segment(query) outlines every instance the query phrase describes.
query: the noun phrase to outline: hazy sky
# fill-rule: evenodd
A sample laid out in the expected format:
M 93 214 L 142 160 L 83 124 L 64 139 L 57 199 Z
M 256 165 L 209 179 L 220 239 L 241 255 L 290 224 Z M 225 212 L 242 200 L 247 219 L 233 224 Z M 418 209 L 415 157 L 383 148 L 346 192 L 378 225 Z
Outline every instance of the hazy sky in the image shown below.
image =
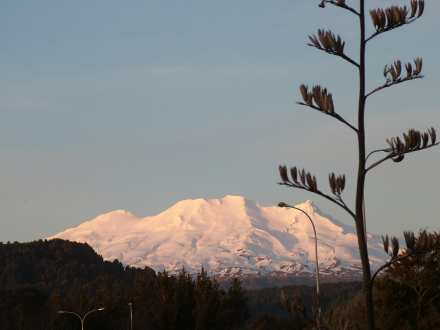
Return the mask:
M 354 185 L 355 146 L 353 133 L 330 118 L 297 106 L 299 84 L 320 82 L 333 92 L 338 112 L 354 123 L 357 79 L 354 70 L 345 62 L 306 46 L 307 35 L 322 27 L 330 27 L 345 38 L 349 55 L 357 56 L 355 18 L 336 8 L 318 9 L 318 0 L 263 1 L 259 0 L 186 1 L 158 0 L 131 1 L 101 0 L 39 0 L 2 0 L 0 7 L 0 36 L 2 43 L 0 54 L 0 197 L 0 241 L 31 240 L 48 236 L 110 210 L 127 209 L 140 216 L 156 214 L 181 199 L 222 197 L 227 194 L 240 194 L 267 206 L 282 200 L 293 203 L 311 199 L 324 211 L 347 223 L 352 220 L 319 197 L 278 186 L 277 164 L 304 166 L 317 174 L 320 186 L 327 186 L 327 174 L 332 171 L 347 174 L 350 187 Z M 370 89 L 383 82 L 383 66 L 396 58 L 406 61 L 418 56 L 424 56 L 426 78 L 390 89 L 370 99 L 367 112 L 368 142 L 371 148 L 383 147 L 385 138 L 397 135 L 409 128 L 440 127 L 440 91 L 439 0 L 426 0 L 427 11 L 423 20 L 373 40 L 368 49 L 368 83 Z M 388 163 L 368 176 L 367 193 L 368 230 L 379 233 L 400 233 L 403 229 L 439 228 L 439 169 L 440 153 L 440 149 L 413 154 L 400 164 Z M 369 0 L 372 7 L 410 1 Z M 353 203 L 353 188 L 345 193 L 348 202 Z

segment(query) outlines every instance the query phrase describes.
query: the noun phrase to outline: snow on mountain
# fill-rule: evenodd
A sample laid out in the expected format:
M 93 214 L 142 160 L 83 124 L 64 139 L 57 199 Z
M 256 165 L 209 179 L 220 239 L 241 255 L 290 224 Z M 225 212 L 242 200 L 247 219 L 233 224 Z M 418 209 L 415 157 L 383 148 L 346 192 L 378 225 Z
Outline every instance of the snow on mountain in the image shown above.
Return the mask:
M 311 275 L 314 271 L 314 246 L 313 231 L 308 219 L 299 211 L 271 206 L 265 207 L 239 196 L 226 196 L 220 199 L 200 199 L 180 201 L 170 208 L 155 216 L 140 218 L 124 210 L 119 210 L 101 215 L 74 228 L 68 229 L 52 237 L 87 243 L 106 259 L 117 259 L 126 264 L 139 267 L 148 266 L 156 270 L 179 271 L 182 267 L 191 272 L 199 272 L 202 266 L 210 273 L 225 277 L 231 274 L 256 275 L 280 274 Z M 296 206 L 306 211 L 315 222 L 319 242 L 318 247 L 319 260 L 321 271 L 325 274 L 335 275 L 347 273 L 359 273 L 360 263 L 355 232 L 354 228 L 323 216 L 313 202 L 307 201 Z M 386 257 L 381 247 L 379 237 L 369 234 L 369 250 L 373 269 L 383 263 Z

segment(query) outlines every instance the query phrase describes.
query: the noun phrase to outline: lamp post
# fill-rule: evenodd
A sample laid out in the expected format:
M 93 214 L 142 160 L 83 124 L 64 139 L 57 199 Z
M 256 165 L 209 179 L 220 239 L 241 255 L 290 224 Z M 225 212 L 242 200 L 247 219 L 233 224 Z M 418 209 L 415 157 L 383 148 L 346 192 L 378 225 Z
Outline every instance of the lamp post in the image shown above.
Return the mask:
M 130 330 L 133 330 L 133 306 L 132 302 L 129 302 L 128 304 L 130 312 Z
M 86 313 L 82 317 L 78 314 L 74 312 L 61 310 L 58 311 L 58 314 L 70 314 L 75 316 L 78 317 L 81 323 L 81 330 L 84 330 L 84 324 L 87 317 L 91 314 L 95 312 L 102 311 L 106 308 L 103 307 L 102 307 L 95 309 L 91 310 Z
M 320 324 L 321 318 L 320 295 L 320 278 L 319 274 L 318 251 L 318 246 L 316 229 L 314 223 L 312 219 L 309 215 L 308 213 L 301 209 L 283 202 L 279 202 L 278 206 L 284 208 L 289 208 L 294 209 L 303 213 L 309 220 L 312 226 L 314 234 L 315 248 L 315 263 L 316 281 L 316 285 L 317 307 L 318 305 L 317 312 L 317 318 L 316 323 L 318 329 L 322 328 L 321 327 Z

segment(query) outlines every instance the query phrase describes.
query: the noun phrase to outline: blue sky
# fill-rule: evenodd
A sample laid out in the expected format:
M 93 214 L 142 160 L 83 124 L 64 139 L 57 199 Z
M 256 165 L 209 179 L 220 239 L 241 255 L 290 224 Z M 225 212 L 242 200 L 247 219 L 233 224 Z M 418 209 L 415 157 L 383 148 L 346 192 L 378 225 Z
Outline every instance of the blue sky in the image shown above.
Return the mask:
M 328 172 L 347 173 L 349 186 L 354 184 L 355 143 L 351 132 L 329 118 L 296 106 L 298 84 L 320 82 L 334 93 L 337 111 L 354 123 L 357 76 L 348 64 L 305 46 L 307 36 L 322 27 L 331 28 L 347 40 L 347 52 L 356 57 L 356 25 L 353 17 L 335 8 L 319 10 L 317 1 L 195 1 L 84 1 L 30 1 L 2 0 L 0 14 L 0 37 L 2 41 L 0 56 L 0 159 L 2 166 L 0 173 L 0 241 L 29 240 L 48 236 L 104 212 L 122 208 L 143 216 L 156 214 L 181 199 L 221 197 L 227 194 L 240 194 L 266 205 L 274 204 L 281 200 L 295 203 L 311 198 L 324 211 L 347 223 L 352 221 L 325 201 L 309 194 L 277 186 L 277 167 L 279 163 L 303 166 L 316 173 L 322 186 L 326 186 Z M 439 127 L 440 48 L 438 42 L 440 2 L 427 0 L 427 14 L 419 22 L 375 39 L 368 48 L 368 88 L 381 84 L 383 66 L 397 58 L 408 61 L 417 56 L 424 56 L 426 78 L 382 93 L 369 100 L 367 115 L 368 143 L 373 148 L 383 146 L 385 138 L 397 135 L 409 128 Z M 386 164 L 368 177 L 367 192 L 368 229 L 377 233 L 399 233 L 404 229 L 438 228 L 439 150 L 415 154 L 400 164 Z M 407 2 L 370 0 L 371 6 Z M 353 188 L 346 191 L 348 203 L 352 201 Z

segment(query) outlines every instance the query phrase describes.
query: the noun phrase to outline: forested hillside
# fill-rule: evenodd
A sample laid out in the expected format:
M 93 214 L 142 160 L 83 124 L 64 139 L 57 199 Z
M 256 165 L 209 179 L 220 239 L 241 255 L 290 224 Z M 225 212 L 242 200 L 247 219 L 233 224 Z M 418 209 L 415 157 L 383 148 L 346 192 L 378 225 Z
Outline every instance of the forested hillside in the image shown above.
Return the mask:
M 73 315 L 57 314 L 59 310 L 74 311 L 82 315 L 93 308 L 105 307 L 104 311 L 91 314 L 87 321 L 88 329 L 126 329 L 129 323 L 129 302 L 133 303 L 134 329 L 234 329 L 243 324 L 247 315 L 244 295 L 238 282 L 227 291 L 223 290 L 203 272 L 194 279 L 184 272 L 177 276 L 170 276 L 165 273 L 155 274 L 150 268 L 138 269 L 124 266 L 117 261 L 112 262 L 104 261 L 88 245 L 59 240 L 25 243 L 0 243 L 0 258 L 2 265 L 0 272 L 0 320 L 1 330 L 18 329 L 78 329 L 79 321 Z
M 139 269 L 130 267 L 125 267 L 118 261 L 104 261 L 89 245 L 56 239 L 47 241 L 38 241 L 27 243 L 0 243 L 0 259 L 2 263 L 0 270 L 0 320 L 1 330 L 78 329 L 80 321 L 71 315 L 58 314 L 59 310 L 75 311 L 81 315 L 94 308 L 105 307 L 103 311 L 91 314 L 87 319 L 86 324 L 88 329 L 127 329 L 129 325 L 129 302 L 133 307 L 133 329 L 169 330 L 174 329 L 272 329 L 274 325 L 291 329 L 302 329 L 311 323 L 314 288 L 307 286 L 293 286 L 282 289 L 277 288 L 260 290 L 244 291 L 239 280 L 233 280 L 227 289 L 223 288 L 203 270 L 195 278 L 182 270 L 177 276 L 166 273 L 156 273 L 150 268 Z M 324 284 L 323 302 L 327 305 L 342 295 L 353 296 L 359 288 L 358 283 Z

